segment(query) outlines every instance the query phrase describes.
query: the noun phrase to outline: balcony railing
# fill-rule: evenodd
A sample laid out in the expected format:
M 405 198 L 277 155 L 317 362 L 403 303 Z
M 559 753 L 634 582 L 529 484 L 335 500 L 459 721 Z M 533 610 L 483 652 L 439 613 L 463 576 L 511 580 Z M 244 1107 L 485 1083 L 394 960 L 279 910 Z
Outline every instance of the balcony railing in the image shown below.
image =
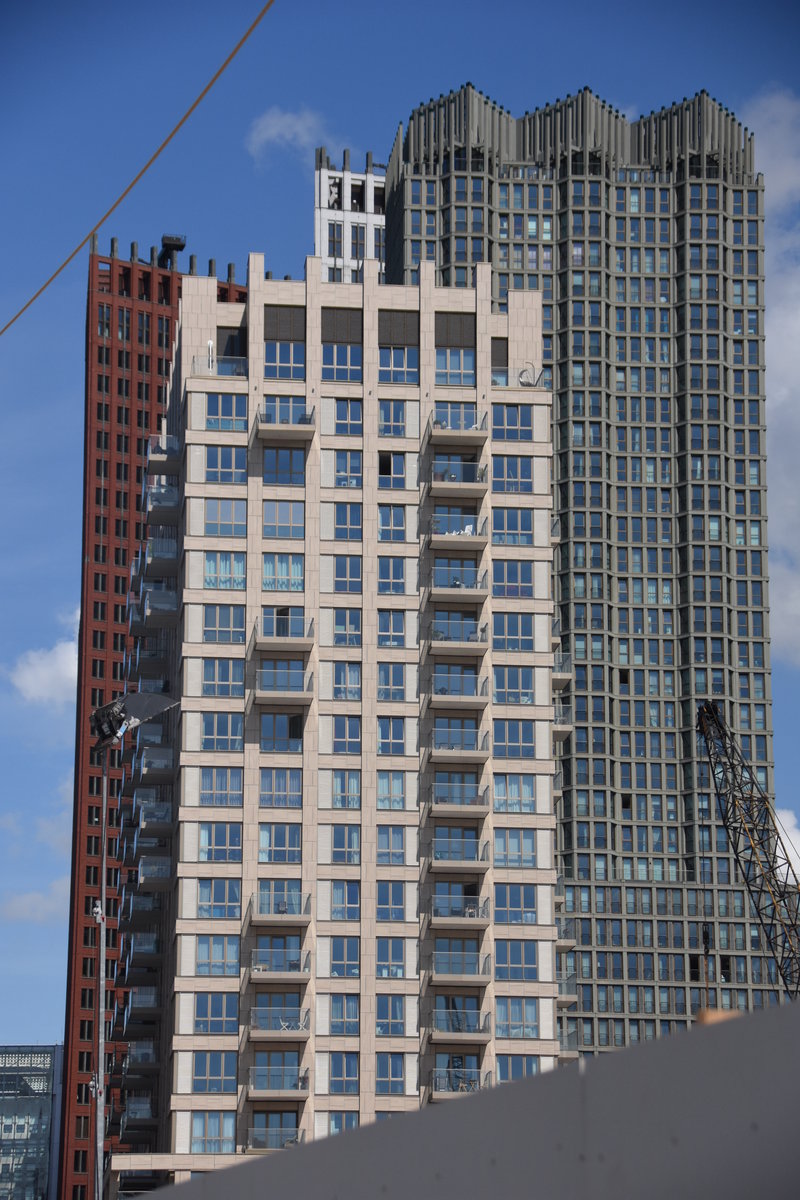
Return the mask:
M 314 633 L 314 623 L 313 618 L 307 620 L 303 612 L 296 615 L 262 617 L 255 627 L 254 637 L 285 639 L 313 639 Z
M 432 844 L 432 858 L 438 862 L 473 863 L 488 861 L 488 842 L 479 842 L 475 840 L 457 840 L 442 838 L 434 838 Z
M 449 619 L 440 617 L 434 619 L 431 624 L 431 640 L 435 642 L 462 643 L 488 643 L 488 625 L 479 626 L 476 621 L 461 618 Z
M 554 724 L 558 726 L 569 726 L 573 724 L 573 713 L 572 706 L 568 705 L 556 705 L 554 712 Z
M 458 1094 L 476 1092 L 490 1086 L 491 1075 L 482 1075 L 479 1068 L 465 1068 L 435 1069 L 431 1074 L 431 1087 L 433 1092 Z
M 155 456 L 166 456 L 173 457 L 179 455 L 181 448 L 181 441 L 177 436 L 170 434 L 157 434 L 151 436 L 148 441 L 148 458 Z
M 299 692 L 311 692 L 313 688 L 313 672 L 293 668 L 279 670 L 269 667 L 258 669 L 256 685 L 258 691 L 266 693 Z
M 481 900 L 476 897 L 442 896 L 433 895 L 431 906 L 431 916 L 442 918 L 475 919 L 488 919 L 490 915 L 489 900 Z
M 282 1091 L 295 1090 L 304 1092 L 308 1090 L 308 1071 L 302 1071 L 298 1066 L 252 1066 L 249 1071 L 249 1085 L 251 1089 L 259 1091 Z
M 495 1020 L 495 1036 L 499 1038 L 518 1039 L 539 1038 L 540 1034 L 538 1024 L 521 1021 L 501 1020 Z
M 125 1112 L 128 1120 L 150 1120 L 153 1116 L 153 1107 L 152 1098 L 149 1094 L 141 1095 L 128 1093 L 125 1103 Z
M 162 882 L 168 880 L 172 873 L 172 864 L 171 857 L 145 857 L 140 860 L 138 871 L 139 883 L 156 882 Z
M 431 584 L 432 588 L 449 589 L 478 590 L 488 590 L 488 571 L 479 572 L 477 566 L 471 563 L 466 563 L 461 565 L 450 564 L 446 567 L 434 567 L 431 578 Z
M 482 956 L 479 951 L 446 951 L 442 950 L 433 952 L 431 963 L 433 976 L 440 976 L 459 975 L 476 977 L 490 975 L 490 961 L 488 956 Z
M 431 787 L 430 798 L 432 806 L 447 805 L 471 807 L 487 807 L 489 803 L 488 788 L 480 789 L 477 782 L 465 781 L 461 783 L 436 783 Z
M 130 990 L 128 997 L 128 1009 L 132 1012 L 145 1009 L 156 1009 L 159 1005 L 159 990 L 155 987 L 145 986 L 143 987 L 135 987 Z
M 488 678 L 471 674 L 462 673 L 433 672 L 431 694 L 438 696 L 448 696 L 468 698 L 477 697 L 488 697 Z
M 304 1140 L 304 1135 L 296 1128 L 252 1128 L 248 1129 L 247 1148 L 252 1151 L 277 1151 L 295 1145 Z
M 244 357 L 232 357 L 228 356 L 218 357 L 212 354 L 202 356 L 192 356 L 192 375 L 203 377 L 214 376 L 248 378 L 248 359 Z
M 576 1029 L 566 1031 L 559 1031 L 558 1037 L 560 1050 L 563 1052 L 570 1052 L 577 1051 L 579 1047 L 578 1040 L 578 1033 Z
M 252 902 L 252 912 L 258 916 L 293 916 L 310 915 L 311 909 L 311 896 L 307 893 L 293 892 L 279 896 L 271 891 L 253 893 Z
M 572 658 L 571 654 L 561 651 L 557 651 L 554 657 L 554 662 L 553 669 L 554 673 L 563 674 L 571 674 L 572 670 Z
M 571 995 L 577 993 L 577 974 L 574 972 L 571 973 L 559 972 L 557 977 L 558 991 L 558 995 Z
M 257 419 L 259 425 L 294 426 L 314 427 L 316 422 L 315 408 L 308 410 L 303 406 L 294 403 L 287 405 L 283 403 L 266 402 L 264 406 L 258 411 Z
M 436 401 L 434 411 L 429 418 L 428 427 L 429 431 L 467 432 L 488 431 L 488 411 L 479 413 L 477 405 L 467 402 L 460 402 Z
M 133 1067 L 153 1066 L 157 1065 L 158 1057 L 155 1041 L 133 1041 L 128 1044 L 126 1068 L 129 1072 Z
M 440 728 L 434 727 L 431 742 L 433 749 L 439 751 L 480 752 L 488 750 L 488 732 L 477 729 L 449 728 Z
M 448 484 L 455 483 L 473 484 L 478 483 L 487 483 L 487 466 L 472 462 L 460 462 L 456 461 L 445 464 L 434 462 L 431 473 L 431 482 Z
M 289 1007 L 269 1008 L 255 1006 L 250 1009 L 250 1030 L 265 1032 L 294 1033 L 308 1032 L 310 1028 L 310 1010 Z
M 144 488 L 146 504 L 145 510 L 148 516 L 157 517 L 160 512 L 177 507 L 180 493 L 178 487 L 174 485 L 151 483 Z
M 429 532 L 430 536 L 475 537 L 488 537 L 488 521 L 486 517 L 481 522 L 477 514 L 441 514 L 434 514 L 430 521 Z
M 558 940 L 568 942 L 574 942 L 576 937 L 576 923 L 574 918 L 560 917 L 556 917 L 555 921 Z
M 436 1032 L 450 1034 L 476 1034 L 491 1032 L 491 1019 L 490 1014 L 482 1014 L 477 1011 L 468 1011 L 453 1009 L 434 1011 L 432 1015 L 431 1028 Z
M 285 973 L 308 974 L 310 970 L 310 955 L 306 952 L 278 949 L 261 949 L 257 948 L 252 951 L 251 958 L 251 968 L 254 973 Z

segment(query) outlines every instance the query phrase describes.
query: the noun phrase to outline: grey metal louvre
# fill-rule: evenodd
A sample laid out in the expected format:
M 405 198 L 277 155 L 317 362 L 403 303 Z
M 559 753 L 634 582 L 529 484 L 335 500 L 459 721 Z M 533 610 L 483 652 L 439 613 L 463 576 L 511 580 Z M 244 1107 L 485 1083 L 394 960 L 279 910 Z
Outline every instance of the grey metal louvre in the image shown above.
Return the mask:
M 273 305 L 265 305 L 264 316 L 264 329 L 265 341 L 292 342 L 305 342 L 306 310 L 301 306 Z
M 361 344 L 363 339 L 363 317 L 361 309 L 322 308 L 321 317 L 321 339 L 323 343 L 354 344 Z
M 435 338 L 436 346 L 458 349 L 474 349 L 476 344 L 476 319 L 473 313 L 444 313 L 436 312 L 435 317 Z
M 380 346 L 419 346 L 419 316 L 418 312 L 379 310 L 378 319 L 378 340 Z

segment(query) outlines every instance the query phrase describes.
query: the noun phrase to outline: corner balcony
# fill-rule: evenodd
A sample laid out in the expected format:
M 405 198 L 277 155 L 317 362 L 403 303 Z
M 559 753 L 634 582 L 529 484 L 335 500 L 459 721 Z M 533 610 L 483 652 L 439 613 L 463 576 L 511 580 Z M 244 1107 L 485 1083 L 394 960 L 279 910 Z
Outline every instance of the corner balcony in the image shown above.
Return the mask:
M 247 1151 L 255 1153 L 274 1152 L 295 1146 L 304 1141 L 305 1137 L 304 1133 L 296 1128 L 252 1128 L 248 1128 Z
M 143 747 L 137 751 L 132 767 L 132 774 L 139 781 L 146 784 L 154 784 L 170 782 L 174 774 L 174 752 L 172 747 L 153 745 Z
M 488 624 L 479 626 L 478 622 L 455 614 L 451 617 L 438 617 L 433 619 L 424 635 L 427 652 L 439 658 L 457 659 L 465 657 L 483 657 L 488 649 Z
M 316 417 L 315 408 L 306 411 L 305 405 L 295 402 L 287 406 L 268 405 L 259 410 L 256 421 L 256 436 L 260 440 L 270 444 L 279 443 L 300 444 L 312 441 L 316 430 Z
M 559 517 L 551 517 L 551 524 L 550 535 L 551 545 L 556 546 L 560 543 L 561 537 L 561 525 Z
M 428 869 L 434 872 L 442 872 L 450 874 L 464 872 L 488 872 L 490 865 L 489 842 L 480 842 L 476 839 L 434 838 L 426 856 Z
M 283 1008 L 253 1006 L 250 1010 L 250 1016 L 248 1028 L 248 1036 L 251 1041 L 287 1041 L 292 1042 L 309 1040 L 310 1032 L 310 1009 Z
M 558 1057 L 560 1061 L 569 1061 L 578 1059 L 579 1055 L 578 1033 L 577 1029 L 567 1030 L 559 1027 L 558 1039 L 559 1045 Z
M 253 1101 L 276 1101 L 281 1100 L 304 1101 L 308 1093 L 309 1079 L 307 1070 L 302 1070 L 298 1067 L 252 1066 L 249 1071 L 247 1099 Z
M 129 1042 L 125 1056 L 122 1074 L 122 1083 L 123 1089 L 129 1082 L 132 1087 L 138 1081 L 157 1077 L 160 1069 L 160 1061 L 156 1041 L 151 1039 Z
M 300 669 L 278 670 L 271 668 L 261 668 L 257 671 L 255 688 L 249 693 L 246 709 L 248 714 L 252 707 L 285 709 L 287 705 L 308 707 L 314 699 L 314 679 L 313 672 Z
M 148 442 L 147 457 L 147 471 L 151 474 L 175 475 L 178 473 L 182 452 L 182 445 L 179 438 L 171 434 L 151 436 Z
M 173 808 L 172 799 L 161 796 L 161 789 L 140 787 L 134 790 L 131 812 L 131 820 L 141 831 L 149 836 L 160 837 L 171 835 L 173 826 Z
M 488 1043 L 492 1038 L 491 1014 L 451 1009 L 435 1010 L 431 1015 L 430 1036 L 431 1042 L 464 1043 Z
M 573 671 L 572 658 L 571 654 L 557 650 L 554 656 L 554 661 L 552 675 L 552 685 L 554 691 L 560 691 L 567 687 L 571 684 Z
M 120 901 L 120 920 L 130 930 L 148 930 L 153 928 L 160 919 L 162 904 L 161 895 L 131 891 L 127 884 L 122 893 Z
M 480 571 L 471 563 L 460 564 L 451 562 L 446 568 L 434 565 L 428 590 L 423 603 L 429 600 L 440 601 L 451 601 L 466 604 L 482 604 L 490 594 L 488 574 L 486 570 Z
M 166 638 L 162 636 L 158 637 L 145 637 L 139 640 L 130 655 L 129 678 L 152 679 L 162 677 L 167 663 L 168 655 L 168 646 Z
M 475 462 L 463 462 L 458 460 L 445 463 L 433 462 L 428 483 L 428 493 L 431 497 L 446 499 L 474 498 L 481 499 L 488 491 L 488 471 L 486 466 Z
M 558 703 L 554 706 L 553 735 L 554 741 L 562 741 L 569 737 L 573 731 L 573 713 L 572 706 Z
M 561 769 L 557 769 L 553 776 L 553 784 L 552 784 L 554 796 L 563 794 L 563 772 Z
M 122 1026 L 124 1040 L 136 1040 L 137 1034 L 145 1033 L 152 1029 L 153 1024 L 160 1019 L 162 1010 L 160 989 L 155 986 L 133 987 L 129 992 L 127 1001 L 125 1005 Z
M 561 643 L 562 629 L 560 617 L 553 616 L 551 620 L 551 648 L 555 651 L 561 649 Z
M 434 670 L 429 685 L 429 691 L 425 694 L 426 706 L 433 708 L 444 708 L 452 710 L 469 709 L 484 709 L 489 701 L 488 678 L 467 674 L 458 675 Z
M 153 856 L 151 857 L 141 857 L 138 868 L 138 884 L 140 889 L 144 891 L 167 891 L 173 884 L 173 867 L 171 857 L 161 856 Z
M 252 894 L 245 917 L 244 928 L 251 924 L 260 928 L 267 926 L 308 926 L 311 920 L 311 895 L 307 893 L 288 894 L 278 899 L 271 892 L 259 893 Z
M 466 931 L 488 928 L 491 922 L 491 914 L 489 901 L 478 898 L 443 897 L 434 895 L 431 902 L 430 913 L 430 924 L 433 929 L 449 929 Z
M 431 762 L 437 765 L 484 764 L 490 757 L 489 735 L 487 731 L 471 729 L 438 729 L 434 727 L 431 733 L 429 756 Z
M 430 970 L 430 983 L 435 986 L 465 985 L 470 986 L 486 986 L 491 982 L 492 976 L 491 957 L 476 951 L 436 951 L 432 954 Z
M 425 440 L 435 446 L 465 447 L 480 446 L 484 445 L 489 435 L 487 410 L 479 410 L 476 404 L 456 402 L 437 401 L 426 428 Z
M 295 951 L 282 949 L 256 949 L 252 950 L 249 972 L 245 972 L 243 987 L 250 982 L 282 982 L 305 986 L 310 976 L 310 952 L 299 950 Z
M 193 356 L 191 372 L 194 377 L 217 377 L 246 379 L 248 375 L 248 358 L 239 356 L 216 356 L 213 351 L 205 355 Z
M 556 930 L 556 945 L 558 950 L 574 948 L 576 944 L 576 923 L 575 918 L 569 917 L 556 916 L 555 920 Z
M 125 1100 L 125 1108 L 121 1118 L 120 1127 L 120 1140 L 132 1145 L 144 1142 L 149 1143 L 157 1127 L 157 1118 L 155 1114 L 152 1096 L 148 1094 L 138 1094 L 128 1093 Z
M 427 545 L 432 550 L 482 551 L 488 545 L 489 535 L 487 518 L 481 519 L 478 514 L 449 515 L 433 514 L 427 532 Z
M 152 525 L 177 525 L 181 509 L 181 498 L 180 491 L 177 485 L 158 483 L 147 483 L 143 489 L 143 498 L 142 511 L 147 522 Z
M 141 931 L 133 934 L 126 952 L 122 956 L 124 960 L 120 968 L 119 986 L 147 985 L 153 983 L 156 971 L 161 961 L 161 947 L 157 933 L 150 931 Z
M 428 795 L 429 811 L 428 815 L 437 818 L 455 817 L 460 819 L 487 816 L 491 810 L 491 802 L 488 786 L 481 789 L 476 782 L 465 781 L 461 783 L 445 784 L 441 783 L 432 785 Z
M 177 592 L 173 590 L 146 590 L 142 598 L 142 619 L 147 631 L 157 629 L 172 628 L 176 625 L 179 611 L 179 604 Z
M 313 618 L 307 620 L 302 612 L 295 614 L 290 614 L 284 617 L 280 616 L 267 620 L 262 617 L 256 623 L 251 634 L 247 649 L 247 658 L 251 658 L 254 651 L 286 651 L 308 653 L 314 646 L 315 631 Z
M 482 1072 L 480 1068 L 463 1068 L 438 1069 L 432 1071 L 430 1079 L 431 1099 L 448 1099 L 456 1096 L 479 1092 L 491 1086 L 491 1074 Z

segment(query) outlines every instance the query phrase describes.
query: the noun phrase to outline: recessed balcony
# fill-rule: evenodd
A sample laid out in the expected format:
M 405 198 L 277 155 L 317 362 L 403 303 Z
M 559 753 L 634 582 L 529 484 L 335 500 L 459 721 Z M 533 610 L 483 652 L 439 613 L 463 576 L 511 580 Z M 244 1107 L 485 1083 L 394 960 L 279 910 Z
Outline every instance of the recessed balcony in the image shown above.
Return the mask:
M 262 708 L 276 708 L 283 711 L 287 705 L 294 706 L 299 705 L 306 707 L 312 703 L 314 696 L 314 679 L 313 672 L 302 669 L 276 669 L 272 667 L 263 667 L 257 671 L 255 689 L 250 692 L 246 708 L 247 713 L 255 705 Z
M 487 928 L 491 922 L 491 914 L 489 901 L 474 897 L 442 896 L 433 895 L 431 903 L 430 912 L 430 924 L 432 929 L 460 929 L 466 931 Z
M 288 608 L 285 615 L 271 614 L 268 618 L 262 617 L 254 626 L 247 648 L 247 658 L 251 657 L 254 651 L 286 651 L 306 653 L 313 649 L 315 632 L 313 619 L 306 619 L 301 608 L 292 613 Z
M 281 1100 L 304 1101 L 308 1093 L 309 1080 L 308 1071 L 295 1066 L 252 1066 L 249 1071 L 247 1095 L 248 1100 L 261 1101 Z
M 313 440 L 316 428 L 316 418 L 315 407 L 307 411 L 303 398 L 287 397 L 280 399 L 279 403 L 269 404 L 259 410 L 256 423 L 256 435 L 259 440 L 271 443 L 304 443 Z
M 310 975 L 310 953 L 298 950 L 272 949 L 256 949 L 251 952 L 250 981 L 289 982 L 297 984 L 306 984 Z
M 488 678 L 469 673 L 457 673 L 457 669 L 449 672 L 435 669 L 430 680 L 429 689 L 425 694 L 426 705 L 432 708 L 461 709 L 481 709 L 486 707 L 489 701 Z
M 480 842 L 476 839 L 466 838 L 450 838 L 434 837 L 427 858 L 428 869 L 433 872 L 458 873 L 466 871 L 471 873 L 488 871 L 490 866 L 489 847 L 488 842 Z
M 457 500 L 462 497 L 481 498 L 487 493 L 489 484 L 487 467 L 473 461 L 464 461 L 452 456 L 445 461 L 437 458 L 433 462 L 428 483 L 428 492 L 432 497 L 445 499 L 450 498 Z
M 480 625 L 476 621 L 458 614 L 436 616 L 430 623 L 424 636 L 428 653 L 440 658 L 482 657 L 488 651 L 488 624 Z
M 458 1096 L 475 1093 L 485 1089 L 491 1086 L 491 1074 L 482 1072 L 480 1068 L 460 1067 L 462 1068 L 437 1069 L 432 1071 L 430 1079 L 431 1100 L 448 1099 Z
M 436 818 L 456 817 L 462 819 L 466 817 L 485 817 L 491 810 L 491 800 L 487 786 L 481 789 L 476 782 L 465 781 L 460 783 L 435 783 L 431 788 L 429 794 L 430 815 Z
M 430 982 L 434 985 L 444 986 L 459 985 L 485 986 L 491 982 L 491 959 L 489 955 L 484 955 L 477 951 L 443 951 L 434 950 L 431 960 L 430 973 Z
M 451 551 L 455 549 L 466 551 L 482 551 L 489 541 L 488 518 L 481 519 L 478 514 L 433 514 L 427 532 L 427 543 L 430 549 Z
M 297 1008 L 253 1006 L 250 1010 L 248 1034 L 251 1041 L 306 1041 L 310 1035 L 310 1010 Z
M 463 1043 L 488 1043 L 491 1039 L 491 1014 L 474 1011 L 466 1011 L 462 1009 L 446 1009 L 444 1010 L 434 1010 L 431 1015 L 430 1038 L 432 1042 Z
M 482 604 L 489 596 L 488 570 L 480 571 L 472 562 L 460 563 L 455 559 L 443 565 L 434 563 L 427 595 L 424 600 L 451 601 L 463 604 Z
M 489 736 L 487 731 L 476 729 L 438 728 L 434 727 L 431 734 L 429 756 L 430 762 L 441 765 L 467 763 L 468 764 L 482 764 L 489 760 L 490 754 Z
M 245 930 L 248 924 L 260 927 L 274 925 L 307 926 L 311 920 L 311 897 L 309 893 L 290 893 L 277 896 L 272 890 L 252 894 L 245 918 Z

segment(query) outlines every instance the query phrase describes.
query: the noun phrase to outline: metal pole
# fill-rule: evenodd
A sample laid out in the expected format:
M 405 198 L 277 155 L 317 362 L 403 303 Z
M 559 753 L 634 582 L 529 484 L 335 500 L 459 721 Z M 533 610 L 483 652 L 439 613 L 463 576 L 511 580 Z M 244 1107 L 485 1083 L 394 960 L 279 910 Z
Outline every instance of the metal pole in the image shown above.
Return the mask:
M 101 818 L 101 863 L 100 900 L 95 904 L 94 916 L 99 926 L 97 986 L 98 990 L 97 1049 L 95 1084 L 96 1114 L 96 1171 L 95 1200 L 102 1200 L 105 1132 L 105 1037 L 106 1007 L 105 997 L 106 983 L 106 883 L 107 861 L 107 819 L 109 746 L 104 746 L 103 753 Z

